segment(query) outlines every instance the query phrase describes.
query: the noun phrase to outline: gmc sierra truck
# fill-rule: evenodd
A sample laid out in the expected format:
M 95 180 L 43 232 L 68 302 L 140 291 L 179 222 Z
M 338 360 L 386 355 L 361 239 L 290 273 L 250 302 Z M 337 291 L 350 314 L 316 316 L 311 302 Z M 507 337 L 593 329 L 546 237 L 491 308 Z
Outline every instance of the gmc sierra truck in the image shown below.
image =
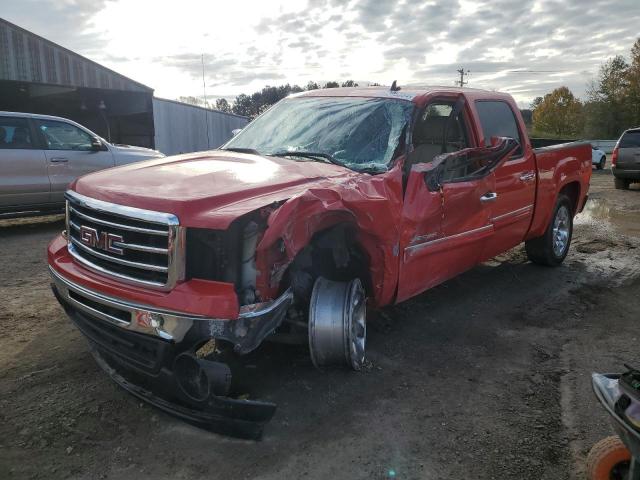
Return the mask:
M 366 338 L 366 308 L 400 303 L 523 242 L 531 262 L 557 267 L 569 251 L 574 215 L 585 206 L 591 172 L 591 145 L 574 143 L 533 150 L 518 109 L 510 95 L 487 91 L 441 87 L 402 89 L 386 87 L 316 90 L 290 96 L 262 114 L 218 150 L 151 160 L 87 175 L 74 182 L 66 194 L 66 230 L 47 247 L 54 294 L 88 341 L 96 361 L 117 383 L 141 399 L 196 425 L 231 435 L 258 438 L 276 409 L 274 403 L 238 398 L 233 392 L 231 358 L 252 352 L 265 341 L 305 341 L 312 362 L 318 368 L 341 365 L 358 370 L 364 365 Z

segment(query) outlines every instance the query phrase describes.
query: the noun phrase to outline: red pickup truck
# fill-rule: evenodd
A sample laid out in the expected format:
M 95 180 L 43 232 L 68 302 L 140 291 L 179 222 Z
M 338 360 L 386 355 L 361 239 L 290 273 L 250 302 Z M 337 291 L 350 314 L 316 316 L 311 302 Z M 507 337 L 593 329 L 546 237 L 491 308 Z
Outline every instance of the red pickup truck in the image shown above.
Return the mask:
M 317 90 L 290 96 L 269 109 L 218 150 L 147 161 L 90 174 L 75 181 L 67 193 L 66 231 L 49 243 L 48 258 L 55 296 L 87 339 L 95 358 L 114 380 L 138 397 L 195 424 L 223 433 L 257 438 L 276 407 L 272 403 L 234 398 L 228 357 L 250 353 L 264 341 L 308 342 L 311 360 L 319 368 L 339 363 L 360 370 L 365 358 L 366 308 L 399 303 L 524 242 L 531 262 L 558 266 L 568 253 L 574 216 L 586 203 L 591 169 L 590 144 L 568 144 L 533 150 L 517 106 L 509 95 L 479 90 L 438 87 L 404 89 L 379 87 Z

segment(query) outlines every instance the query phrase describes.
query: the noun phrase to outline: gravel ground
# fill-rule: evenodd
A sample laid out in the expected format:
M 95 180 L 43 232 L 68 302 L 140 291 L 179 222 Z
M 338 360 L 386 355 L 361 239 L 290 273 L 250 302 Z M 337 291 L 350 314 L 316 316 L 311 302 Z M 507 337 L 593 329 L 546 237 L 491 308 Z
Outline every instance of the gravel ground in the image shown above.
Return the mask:
M 583 479 L 584 458 L 592 444 L 613 431 L 590 390 L 590 372 L 621 370 L 623 362 L 636 363 L 640 298 L 640 189 L 616 191 L 609 171 L 594 172 L 588 209 L 577 218 L 572 249 L 564 265 L 554 270 L 529 264 L 521 246 L 405 303 L 370 316 L 369 365 L 363 373 L 316 373 L 304 349 L 265 345 L 245 361 L 247 376 L 260 396 L 277 402 L 279 409 L 260 442 L 240 441 L 198 430 L 143 404 L 115 386 L 95 365 L 82 338 L 58 306 L 50 291 L 44 251 L 47 243 L 62 227 L 61 217 L 0 221 L 0 325 L 4 334 L 0 340 L 0 478 L 155 479 L 207 478 L 490 479 Z

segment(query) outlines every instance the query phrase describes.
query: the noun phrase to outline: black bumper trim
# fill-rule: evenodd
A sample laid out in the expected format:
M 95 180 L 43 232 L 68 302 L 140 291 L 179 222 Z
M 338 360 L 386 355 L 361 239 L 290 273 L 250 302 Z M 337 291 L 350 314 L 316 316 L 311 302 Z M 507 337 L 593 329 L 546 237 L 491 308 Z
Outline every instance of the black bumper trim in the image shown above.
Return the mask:
M 265 426 L 274 415 L 277 406 L 273 403 L 249 400 L 240 400 L 224 396 L 211 395 L 206 400 L 199 402 L 187 397 L 179 386 L 176 376 L 172 370 L 174 357 L 198 343 L 197 339 L 179 344 L 134 332 L 130 332 L 108 324 L 104 321 L 77 310 L 60 296 L 53 285 L 53 292 L 73 322 L 88 340 L 91 352 L 99 366 L 120 386 L 136 397 L 190 424 L 209 431 L 240 438 L 257 440 L 261 438 Z M 159 344 L 157 354 L 153 356 L 155 361 L 152 368 L 115 343 L 131 344 L 131 336 Z M 112 329 L 111 335 L 118 338 L 104 337 L 100 334 L 105 327 Z
M 276 407 L 273 403 L 233 399 L 226 397 L 214 397 L 215 411 L 209 411 L 199 410 L 173 402 L 167 400 L 143 388 L 128 381 L 106 362 L 97 348 L 90 343 L 90 350 L 99 366 L 107 373 L 114 382 L 134 396 L 192 425 L 212 432 L 239 438 L 257 440 L 261 438 L 265 426 L 275 413 Z

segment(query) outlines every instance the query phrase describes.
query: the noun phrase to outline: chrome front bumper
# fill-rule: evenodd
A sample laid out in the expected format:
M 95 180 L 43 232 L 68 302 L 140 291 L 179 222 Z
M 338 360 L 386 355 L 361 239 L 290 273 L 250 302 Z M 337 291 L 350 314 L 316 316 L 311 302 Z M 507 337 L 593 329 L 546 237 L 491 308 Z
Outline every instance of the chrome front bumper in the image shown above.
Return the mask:
M 71 306 L 85 314 L 124 329 L 158 337 L 164 340 L 181 342 L 187 333 L 193 328 L 202 336 L 230 341 L 234 346 L 236 353 L 244 354 L 253 350 L 271 333 L 280 325 L 293 299 L 292 289 L 287 290 L 275 300 L 241 307 L 238 319 L 218 319 L 159 309 L 146 305 L 142 305 L 111 297 L 76 284 L 63 277 L 50 266 L 49 268 L 53 283 L 59 297 Z

